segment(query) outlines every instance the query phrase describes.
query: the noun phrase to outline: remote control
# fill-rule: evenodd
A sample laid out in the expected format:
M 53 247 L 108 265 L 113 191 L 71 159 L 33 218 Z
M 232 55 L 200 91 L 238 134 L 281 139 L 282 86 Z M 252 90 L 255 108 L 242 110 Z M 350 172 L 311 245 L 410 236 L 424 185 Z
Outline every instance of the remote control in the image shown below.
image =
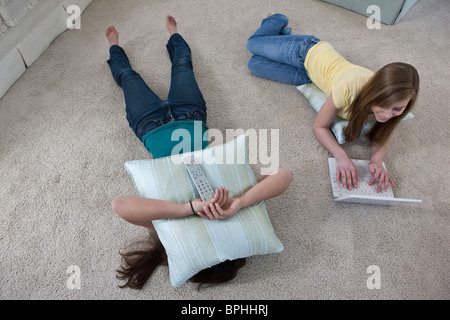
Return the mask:
M 214 190 L 209 183 L 204 173 L 199 164 L 195 163 L 194 157 L 192 156 L 187 156 L 183 157 L 183 163 L 189 174 L 201 197 L 202 201 L 208 201 L 213 198 L 215 194 Z

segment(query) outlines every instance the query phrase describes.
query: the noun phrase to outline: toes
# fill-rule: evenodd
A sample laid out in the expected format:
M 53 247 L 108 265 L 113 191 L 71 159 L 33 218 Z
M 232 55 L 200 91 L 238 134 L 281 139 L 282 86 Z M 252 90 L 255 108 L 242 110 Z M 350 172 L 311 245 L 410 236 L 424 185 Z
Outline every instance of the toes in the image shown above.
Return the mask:
M 106 31 L 108 35 L 114 32 L 116 32 L 115 27 L 113 25 L 109 25 L 106 30 Z

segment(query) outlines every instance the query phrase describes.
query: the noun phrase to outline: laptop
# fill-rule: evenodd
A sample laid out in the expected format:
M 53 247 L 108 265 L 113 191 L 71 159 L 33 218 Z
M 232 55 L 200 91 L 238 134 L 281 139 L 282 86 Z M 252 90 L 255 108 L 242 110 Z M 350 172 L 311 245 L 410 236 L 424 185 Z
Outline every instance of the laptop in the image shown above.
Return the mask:
M 394 196 L 391 184 L 386 192 L 383 187 L 378 194 L 377 191 L 377 183 L 373 183 L 371 187 L 368 183 L 372 178 L 368 166 L 370 161 L 366 160 L 360 160 L 352 159 L 356 166 L 359 174 L 360 180 L 358 181 L 357 188 L 353 188 L 350 191 L 348 188 L 344 188 L 342 182 L 336 183 L 336 175 L 337 161 L 333 158 L 329 158 L 328 160 L 333 196 L 333 200 L 337 202 L 345 202 L 376 205 L 395 205 L 409 203 L 421 203 L 422 200 L 413 199 L 397 198 Z M 386 169 L 384 161 L 382 166 Z

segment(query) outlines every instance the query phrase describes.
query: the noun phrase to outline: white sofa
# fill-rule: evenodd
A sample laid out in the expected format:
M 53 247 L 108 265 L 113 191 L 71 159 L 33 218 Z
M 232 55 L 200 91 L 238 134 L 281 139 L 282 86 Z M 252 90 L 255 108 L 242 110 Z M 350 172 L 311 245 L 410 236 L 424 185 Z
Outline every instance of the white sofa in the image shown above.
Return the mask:
M 368 17 L 372 17 L 374 12 L 370 10 L 370 6 L 374 5 L 378 6 L 380 11 L 379 20 L 381 22 L 388 25 L 392 25 L 398 23 L 402 18 L 411 8 L 418 0 L 321 0 L 358 13 L 364 15 Z M 378 17 L 373 16 L 376 20 Z
M 0 0 L 0 99 L 14 83 L 26 70 L 48 47 L 57 36 L 68 29 L 67 24 L 68 19 L 73 16 L 72 11 L 67 12 L 67 8 L 71 5 L 77 5 L 80 9 L 80 14 L 93 0 Z

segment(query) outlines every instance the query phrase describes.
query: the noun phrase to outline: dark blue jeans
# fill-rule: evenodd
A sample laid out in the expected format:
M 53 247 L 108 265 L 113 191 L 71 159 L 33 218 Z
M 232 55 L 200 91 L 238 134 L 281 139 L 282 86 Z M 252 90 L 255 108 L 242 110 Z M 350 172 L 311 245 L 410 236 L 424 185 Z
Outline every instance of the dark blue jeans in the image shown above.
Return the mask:
M 193 70 L 190 48 L 180 34 L 176 33 L 170 37 L 166 46 L 172 63 L 171 74 L 171 83 L 167 100 L 160 99 L 148 86 L 137 72 L 133 70 L 123 48 L 116 45 L 110 46 L 110 59 L 107 61 L 110 67 L 113 77 L 116 82 L 123 90 L 126 107 L 126 116 L 130 126 L 141 141 L 144 135 L 160 126 L 172 121 L 195 120 L 199 120 L 206 123 L 206 104 L 196 81 Z
M 305 59 L 309 49 L 320 41 L 318 38 L 308 35 L 283 35 L 283 30 L 288 24 L 288 18 L 281 14 L 274 14 L 267 18 L 263 19 L 261 26 L 248 40 L 246 44 L 247 49 L 254 55 L 249 61 L 248 66 L 249 70 L 256 75 L 268 79 L 297 86 L 303 84 L 312 83 L 304 66 Z

